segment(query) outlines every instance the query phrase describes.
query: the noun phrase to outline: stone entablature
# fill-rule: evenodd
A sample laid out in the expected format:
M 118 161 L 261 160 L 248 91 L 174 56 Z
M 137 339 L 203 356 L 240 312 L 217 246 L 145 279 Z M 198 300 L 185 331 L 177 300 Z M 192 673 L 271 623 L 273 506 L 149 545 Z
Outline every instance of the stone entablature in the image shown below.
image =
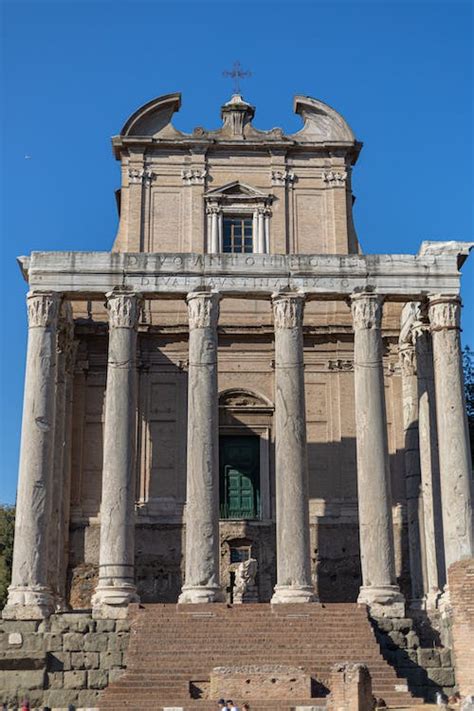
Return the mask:
M 275 291 L 294 290 L 306 295 L 307 299 L 345 300 L 355 291 L 366 291 L 382 295 L 387 299 L 403 301 L 418 300 L 428 294 L 454 296 L 459 295 L 460 281 L 459 263 L 466 257 L 472 244 L 467 242 L 447 242 L 443 253 L 430 253 L 429 248 L 433 243 L 423 243 L 418 255 L 296 255 L 220 254 L 216 255 L 173 253 L 153 253 L 143 254 L 96 252 L 33 252 L 31 256 L 18 258 L 31 290 L 53 290 L 64 293 L 68 298 L 97 298 L 117 287 L 132 289 L 149 298 L 164 296 L 185 296 L 193 290 L 217 290 L 222 296 L 241 298 L 269 298 Z

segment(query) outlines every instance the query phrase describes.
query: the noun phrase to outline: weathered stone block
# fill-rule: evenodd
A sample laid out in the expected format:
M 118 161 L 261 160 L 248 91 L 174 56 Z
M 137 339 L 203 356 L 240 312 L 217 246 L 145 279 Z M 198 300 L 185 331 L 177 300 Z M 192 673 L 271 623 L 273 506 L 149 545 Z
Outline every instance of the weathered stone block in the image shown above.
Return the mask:
M 125 669 L 121 668 L 123 669 L 114 668 L 116 669 L 111 669 L 109 672 L 109 683 L 111 683 L 115 681 L 120 678 L 123 674 L 125 670 Z
M 86 687 L 87 683 L 87 675 L 85 671 L 73 670 L 75 671 L 68 671 L 64 672 L 64 689 L 82 689 Z
M 52 689 L 44 692 L 43 704 L 50 706 L 51 708 L 55 708 L 63 709 L 70 704 L 74 705 L 77 703 L 79 691 L 70 688 L 66 693 L 64 689 Z
M 61 651 L 63 647 L 63 635 L 58 633 L 46 633 L 43 635 L 44 643 L 44 647 L 46 651 Z
M 13 691 L 17 690 L 19 693 L 37 689 L 43 689 L 45 681 L 45 674 L 44 670 L 34 670 L 30 669 L 20 671 L 16 670 L 0 671 L 0 689 Z
M 47 687 L 50 689 L 62 689 L 64 686 L 64 675 L 62 671 L 56 671 L 54 672 L 48 672 L 47 677 Z
M 222 693 L 222 689 L 226 690 L 227 696 L 245 699 L 255 698 L 276 699 L 309 698 L 311 694 L 311 679 L 308 673 L 301 668 L 279 665 L 245 665 L 243 666 L 217 667 L 212 670 L 210 681 L 210 698 L 218 698 Z
M 125 632 L 129 632 L 130 630 L 130 623 L 128 619 L 125 619 L 121 620 L 117 620 L 115 624 L 115 631 L 118 633 Z
M 63 639 L 63 647 L 64 651 L 81 651 L 85 648 L 84 643 L 85 638 L 83 634 L 78 633 L 74 632 L 69 632 L 64 634 Z
M 92 670 L 88 672 L 87 680 L 89 688 L 94 689 L 101 689 L 105 688 L 108 684 L 108 672 L 104 670 Z
M 393 630 L 394 628 L 392 619 L 388 618 L 379 618 L 381 619 L 377 619 L 377 627 L 383 632 L 389 632 Z
M 98 703 L 99 691 L 91 689 L 85 689 L 78 692 L 77 707 L 84 709 L 98 708 Z
M 417 649 L 420 645 L 420 643 L 418 635 L 412 630 L 406 634 L 406 645 L 408 648 Z
M 81 613 L 62 613 L 54 616 L 54 620 L 52 620 L 52 626 L 56 627 L 64 631 L 79 632 L 85 633 L 95 630 L 95 622 L 90 615 Z
M 48 653 L 46 658 L 47 666 L 48 671 L 54 672 L 59 671 L 66 671 L 71 669 L 71 652 L 55 652 L 53 653 Z
M 372 686 L 370 674 L 366 666 L 362 664 L 337 663 L 331 668 L 331 672 L 329 684 L 330 690 L 327 707 L 331 711 L 371 711 L 374 707 L 374 699 L 372 693 Z
M 19 632 L 9 632 L 7 638 L 7 642 L 9 646 L 12 646 L 19 647 L 22 645 L 23 641 L 23 635 Z
M 126 651 L 128 647 L 129 637 L 128 635 L 121 635 L 113 634 L 109 636 L 108 647 L 108 651 L 115 652 L 119 652 Z
M 417 650 L 418 656 L 418 661 L 420 665 L 424 668 L 433 667 L 440 667 L 440 657 L 439 652 L 435 649 L 426 649 L 420 648 Z
M 450 649 L 445 648 L 439 650 L 440 658 L 440 662 L 442 667 L 453 667 L 451 651 Z
M 398 648 L 405 648 L 407 645 L 406 638 L 400 631 L 396 631 L 394 630 L 388 634 L 389 637 Z
M 403 632 L 401 633 L 407 634 L 413 627 L 413 623 L 411 619 L 407 618 L 403 618 L 399 619 L 393 619 L 392 622 L 393 626 L 393 630 Z
M 1 628 L 5 633 L 14 632 L 20 632 L 24 635 L 33 633 L 37 631 L 40 624 L 40 620 L 2 620 L 0 624 L 1 624 Z
M 99 668 L 99 652 L 71 652 L 71 665 L 73 669 L 86 670 Z
M 96 632 L 99 633 L 112 632 L 116 629 L 117 621 L 113 620 L 96 620 Z
M 116 652 L 105 652 L 100 654 L 100 668 L 109 670 L 118 667 L 122 667 L 122 663 L 123 659 L 122 653 Z
M 84 651 L 88 651 L 105 652 L 108 647 L 108 635 L 104 634 L 96 633 L 89 633 L 84 636 L 84 645 L 83 647 Z
M 427 674 L 429 679 L 440 686 L 453 686 L 455 682 L 454 675 L 452 669 L 442 668 L 427 668 Z

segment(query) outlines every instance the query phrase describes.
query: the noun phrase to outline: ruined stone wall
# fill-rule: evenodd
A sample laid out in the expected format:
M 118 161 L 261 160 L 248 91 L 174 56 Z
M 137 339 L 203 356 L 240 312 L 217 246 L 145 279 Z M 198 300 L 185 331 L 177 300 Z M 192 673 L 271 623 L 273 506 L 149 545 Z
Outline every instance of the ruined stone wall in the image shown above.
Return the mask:
M 0 701 L 12 706 L 20 704 L 27 697 L 33 707 L 67 707 L 69 703 L 79 707 L 95 707 L 101 690 L 121 675 L 125 667 L 124 656 L 128 646 L 130 625 L 128 620 L 93 620 L 89 613 L 75 613 L 56 614 L 43 621 L 0 621 Z

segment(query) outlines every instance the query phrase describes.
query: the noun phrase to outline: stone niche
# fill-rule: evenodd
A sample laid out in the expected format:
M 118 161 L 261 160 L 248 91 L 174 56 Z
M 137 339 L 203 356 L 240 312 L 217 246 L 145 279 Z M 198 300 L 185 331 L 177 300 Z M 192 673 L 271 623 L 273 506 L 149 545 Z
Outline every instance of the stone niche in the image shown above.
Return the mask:
M 295 667 L 279 665 L 248 665 L 243 666 L 217 667 L 212 670 L 210 682 L 210 699 L 220 698 L 225 690 L 226 698 L 237 698 L 241 700 L 254 699 L 300 699 L 311 698 L 311 676 L 300 667 Z

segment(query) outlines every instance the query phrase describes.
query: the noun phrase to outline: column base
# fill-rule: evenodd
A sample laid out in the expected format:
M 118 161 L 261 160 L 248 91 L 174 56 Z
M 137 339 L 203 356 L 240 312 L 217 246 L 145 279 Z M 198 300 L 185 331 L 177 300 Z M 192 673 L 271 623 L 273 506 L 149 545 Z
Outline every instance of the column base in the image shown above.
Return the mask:
M 50 616 L 54 611 L 54 600 L 50 588 L 43 586 L 9 586 L 7 605 L 3 609 L 1 614 L 3 619 L 22 620 L 29 620 L 44 619 Z
M 226 597 L 222 590 L 219 586 L 187 586 L 183 586 L 182 591 L 178 599 L 178 604 L 198 604 L 205 603 L 226 602 Z
M 140 602 L 135 585 L 124 583 L 120 583 L 116 585 L 101 585 L 100 582 L 92 598 L 92 616 L 96 619 L 121 619 L 127 617 L 129 604 Z
M 371 616 L 376 617 L 392 617 L 401 618 L 405 617 L 405 600 L 397 585 L 388 585 L 384 586 L 361 586 L 357 602 L 360 604 L 366 604 L 369 608 Z
M 271 604 L 295 604 L 317 602 L 318 600 L 316 595 L 312 586 L 296 586 L 276 585 L 274 589 L 274 593 L 271 599 Z
M 437 589 L 433 589 L 426 594 L 424 598 L 424 609 L 428 611 L 438 609 L 440 605 L 441 597 L 442 599 L 442 594 L 441 590 Z

